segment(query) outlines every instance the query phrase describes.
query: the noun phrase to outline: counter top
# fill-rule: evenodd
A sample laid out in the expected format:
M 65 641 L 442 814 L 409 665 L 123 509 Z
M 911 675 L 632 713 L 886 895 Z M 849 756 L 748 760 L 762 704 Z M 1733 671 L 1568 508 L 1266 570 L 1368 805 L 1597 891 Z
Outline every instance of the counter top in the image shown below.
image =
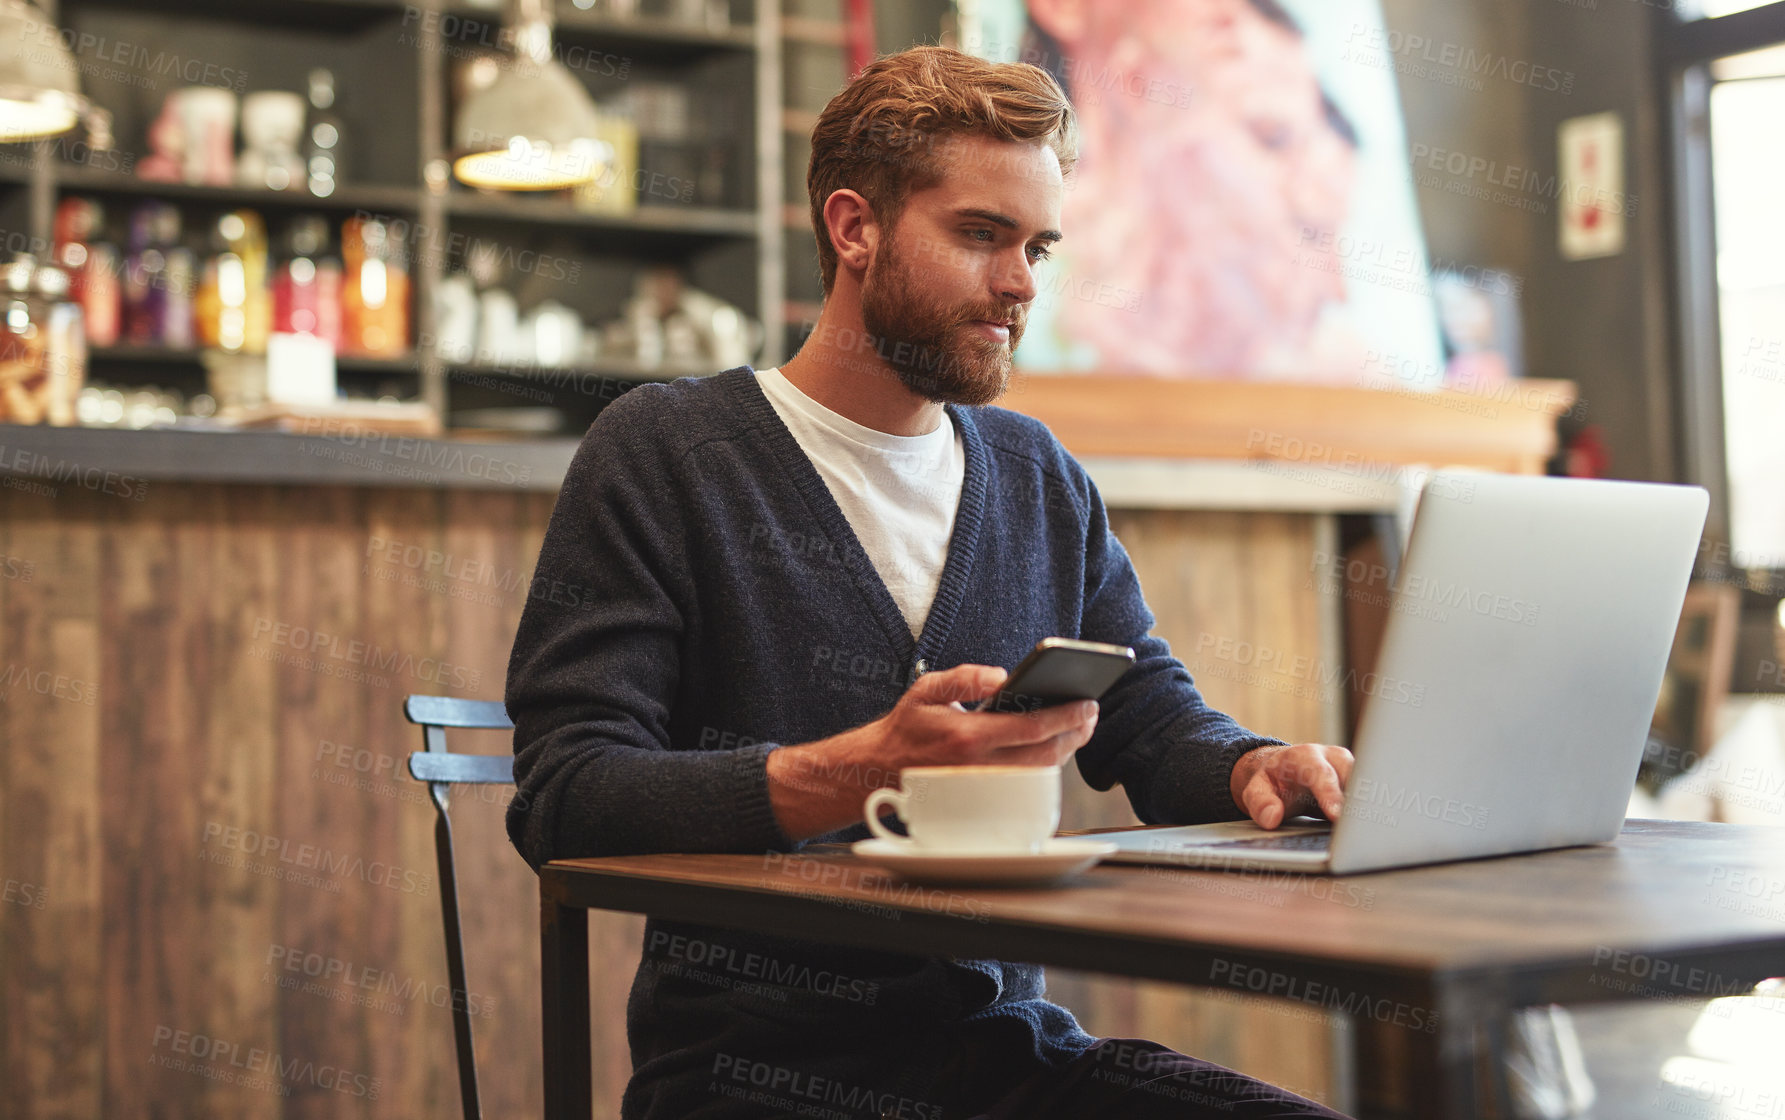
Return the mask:
M 175 482 L 558 490 L 578 440 L 480 441 L 382 435 L 344 426 L 310 435 L 274 431 L 64 428 L 0 425 L 0 475 L 35 479 L 50 485 L 75 481 L 90 486 L 107 474 L 129 479 Z
M 556 492 L 579 441 L 567 438 L 523 441 L 491 441 L 385 436 L 348 429 L 311 435 L 264 431 L 121 430 L 0 425 L 0 476 L 50 485 L 129 486 L 133 481 L 244 484 L 456 488 Z M 1395 510 L 1401 489 L 1399 469 L 1356 471 L 1264 460 L 1086 457 L 1081 459 L 1110 508 L 1300 512 L 1381 512 Z

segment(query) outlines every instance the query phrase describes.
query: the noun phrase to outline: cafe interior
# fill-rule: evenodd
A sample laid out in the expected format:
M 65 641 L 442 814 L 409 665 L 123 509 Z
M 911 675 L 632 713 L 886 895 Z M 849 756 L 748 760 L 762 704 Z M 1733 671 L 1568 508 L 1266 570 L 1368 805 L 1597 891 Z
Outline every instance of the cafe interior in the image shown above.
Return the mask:
M 1749 1120 L 1785 1116 L 1785 76 L 1785 1 L 1705 0 L 0 0 L 0 1100 L 0 1117 L 951 1116 L 901 1051 L 838 1035 L 823 1054 L 701 1056 L 694 1098 L 650 1104 L 638 1008 L 676 984 L 770 1034 L 804 1013 L 925 1032 L 875 976 L 789 979 L 790 961 L 664 931 L 714 929 L 907 959 L 1043 964 L 1046 996 L 1094 1039 L 1149 1039 L 1349 1116 Z M 1030 716 L 1101 693 L 1103 726 L 1133 729 L 1051 769 L 855 773 L 856 831 L 827 843 L 683 845 L 597 821 L 604 845 L 518 848 L 510 830 L 566 795 L 523 750 L 551 717 L 522 678 L 556 619 L 581 617 L 577 655 L 656 625 L 617 597 L 635 556 L 577 542 L 685 543 L 711 642 L 727 595 L 872 572 L 837 516 L 739 522 L 737 539 L 650 535 L 717 508 L 668 491 L 567 524 L 633 466 L 697 444 L 708 386 L 837 354 L 838 300 L 819 252 L 847 227 L 807 183 L 821 113 L 877 60 L 926 44 L 1045 71 L 1074 106 L 1079 158 L 1056 195 L 1062 239 L 1034 270 L 1005 391 L 987 408 L 949 406 L 967 450 L 958 516 L 1014 525 L 1045 507 L 1091 534 L 1011 572 L 1132 571 L 1150 615 L 1132 628 L 1000 634 L 1002 670 L 1047 638 L 1068 638 Z M 1108 753 L 1177 743 L 1173 720 L 1119 722 L 1140 673 L 1281 744 L 1344 748 L 1345 811 L 1283 800 L 1327 864 L 1191 856 L 1133 828 L 1192 824 L 1112 786 Z M 790 603 L 776 634 L 715 655 L 692 624 L 668 641 L 655 747 L 756 760 L 842 713 L 883 713 L 966 653 L 802 633 Z M 1166 1097 L 1115 1048 L 1090 1076 L 1130 1086 L 1106 1112 L 1019 1108 L 1002 1116 L 1229 1115 Z M 700 725 L 697 693 L 762 680 L 813 716 Z M 985 484 L 986 454 L 1015 482 L 1016 435 L 1058 441 L 1044 496 Z M 1042 831 L 974 862 L 939 838 L 1014 822 L 1032 804 Z M 733 815 L 731 790 L 695 802 L 646 776 L 624 796 L 676 817 Z M 955 554 L 936 604 L 996 629 L 951 574 L 974 560 Z M 863 334 L 853 375 L 865 385 L 899 368 Z M 602 703 L 605 672 L 586 668 L 559 706 Z M 774 761 L 722 771 L 755 791 Z

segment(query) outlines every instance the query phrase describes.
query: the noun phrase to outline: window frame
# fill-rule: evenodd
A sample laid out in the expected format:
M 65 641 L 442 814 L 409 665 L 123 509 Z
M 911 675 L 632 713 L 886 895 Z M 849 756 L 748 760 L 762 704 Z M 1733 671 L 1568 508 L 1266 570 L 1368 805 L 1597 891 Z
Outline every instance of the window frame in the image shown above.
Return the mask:
M 1706 487 L 1712 498 L 1705 539 L 1727 545 L 1731 538 L 1724 416 L 1720 301 L 1717 274 L 1717 244 L 1709 120 L 1710 66 L 1719 59 L 1785 43 L 1785 0 L 1721 17 L 1683 18 L 1673 0 L 1648 0 L 1655 4 L 1656 83 L 1662 99 L 1661 119 L 1666 122 L 1665 149 L 1670 210 L 1669 238 L 1677 394 L 1682 479 Z

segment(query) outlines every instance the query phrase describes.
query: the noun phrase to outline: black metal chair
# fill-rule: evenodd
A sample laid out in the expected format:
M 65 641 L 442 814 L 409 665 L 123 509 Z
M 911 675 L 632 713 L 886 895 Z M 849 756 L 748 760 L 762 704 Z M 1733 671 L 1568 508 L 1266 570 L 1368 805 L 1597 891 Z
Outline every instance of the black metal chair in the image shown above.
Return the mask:
M 447 749 L 446 729 L 513 729 L 502 703 L 411 694 L 404 702 L 405 718 L 423 728 L 425 750 L 410 754 L 409 770 L 412 777 L 427 784 L 437 813 L 435 835 L 441 900 L 449 974 L 461 1096 L 465 1120 L 482 1120 L 477 1084 L 470 1008 L 458 902 L 449 806 L 451 784 L 512 784 L 513 760 L 511 755 L 454 754 Z

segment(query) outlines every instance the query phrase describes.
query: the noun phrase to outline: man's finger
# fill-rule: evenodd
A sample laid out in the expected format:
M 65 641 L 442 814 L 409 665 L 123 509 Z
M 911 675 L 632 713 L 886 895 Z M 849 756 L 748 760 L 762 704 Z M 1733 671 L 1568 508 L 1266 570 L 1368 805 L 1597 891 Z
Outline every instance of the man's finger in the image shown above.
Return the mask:
M 1339 773 L 1330 763 L 1323 762 L 1320 766 L 1311 769 L 1311 779 L 1306 788 L 1329 820 L 1337 821 L 1342 810 L 1344 796 Z
M 1062 766 L 1072 758 L 1077 748 L 1071 738 L 1057 736 L 1041 744 L 1001 749 L 994 753 L 991 760 L 1000 765 L 1045 767 L 1050 766 Z
M 1061 735 L 1077 731 L 1096 718 L 1097 706 L 1095 701 L 1076 701 L 1040 709 L 1030 713 L 999 713 L 977 712 L 971 714 L 974 730 L 981 742 L 995 748 L 1021 747 L 1042 743 Z
M 985 699 L 995 694 L 1009 676 L 1008 671 L 1000 667 L 971 664 L 964 664 L 945 670 L 934 671 L 920 676 L 910 685 L 907 694 L 919 702 L 944 705 Z
M 1283 820 L 1285 808 L 1284 802 L 1275 789 L 1266 769 L 1261 769 L 1248 783 L 1242 792 L 1242 803 L 1251 819 L 1261 827 L 1268 830 L 1276 828 Z

